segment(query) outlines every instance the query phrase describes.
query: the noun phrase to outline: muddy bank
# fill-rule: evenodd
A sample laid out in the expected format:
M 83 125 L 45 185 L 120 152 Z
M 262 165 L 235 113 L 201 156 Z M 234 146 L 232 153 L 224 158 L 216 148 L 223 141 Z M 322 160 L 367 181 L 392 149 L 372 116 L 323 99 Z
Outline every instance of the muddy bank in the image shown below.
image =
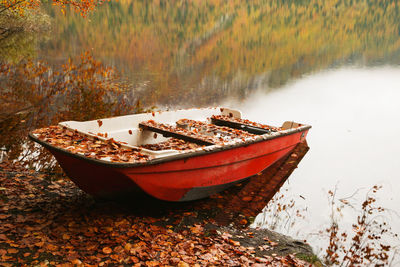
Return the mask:
M 132 197 L 115 200 L 96 200 L 84 193 L 65 177 L 55 173 L 39 173 L 32 170 L 27 170 L 15 163 L 5 162 L 0 164 L 0 261 L 3 266 L 40 265 L 57 265 L 63 263 L 79 265 L 106 265 L 113 264 L 145 266 L 174 265 L 182 266 L 211 264 L 218 265 L 223 264 L 227 265 L 278 264 L 297 266 L 308 264 L 299 258 L 313 259 L 312 249 L 306 244 L 267 230 L 248 229 L 250 222 L 262 209 L 288 177 L 308 150 L 308 146 L 304 143 L 298 146 L 290 156 L 278 162 L 266 171 L 243 183 L 210 198 L 199 201 L 183 203 L 167 203 L 144 196 Z

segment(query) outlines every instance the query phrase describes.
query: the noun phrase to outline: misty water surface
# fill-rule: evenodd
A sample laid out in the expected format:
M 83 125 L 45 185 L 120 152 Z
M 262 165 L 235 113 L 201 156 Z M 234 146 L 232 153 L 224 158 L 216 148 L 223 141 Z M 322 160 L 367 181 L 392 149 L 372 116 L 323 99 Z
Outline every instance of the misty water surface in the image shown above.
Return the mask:
M 378 68 L 348 68 L 326 71 L 307 76 L 273 92 L 265 93 L 261 90 L 242 103 L 228 103 L 233 106 L 239 106 L 248 118 L 258 121 L 273 123 L 279 125 L 286 120 L 292 120 L 313 125 L 307 138 L 310 150 L 282 189 L 289 198 L 294 198 L 298 208 L 307 207 L 306 218 L 297 220 L 293 229 L 282 223 L 277 229 L 295 236 L 308 239 L 318 246 L 321 242 L 309 233 L 314 233 L 328 225 L 330 212 L 328 205 L 327 190 L 333 190 L 337 185 L 337 197 L 342 198 L 350 196 L 359 189 L 352 202 L 357 203 L 359 209 L 367 191 L 374 185 L 383 185 L 378 200 L 379 205 L 399 213 L 400 195 L 399 197 L 400 149 L 399 135 L 400 129 L 400 68 L 382 67 Z M 344 213 L 343 221 L 349 229 L 355 220 L 356 211 L 349 209 Z M 400 234 L 400 219 L 394 212 L 387 218 L 395 232 Z M 287 193 L 284 188 L 290 189 Z

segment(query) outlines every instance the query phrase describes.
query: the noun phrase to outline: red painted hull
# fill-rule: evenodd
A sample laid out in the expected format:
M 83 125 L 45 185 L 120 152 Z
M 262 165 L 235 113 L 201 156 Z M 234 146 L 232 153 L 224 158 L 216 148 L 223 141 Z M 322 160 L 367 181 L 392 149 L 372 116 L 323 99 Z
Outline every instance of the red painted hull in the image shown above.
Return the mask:
M 301 141 L 305 139 L 308 129 L 249 144 L 223 149 L 219 151 L 210 151 L 198 154 L 189 155 L 169 160 L 164 160 L 158 163 L 137 165 L 116 164 L 91 160 L 82 156 L 78 156 L 67 151 L 53 147 L 45 143 L 40 143 L 48 148 L 58 161 L 70 179 L 86 192 L 95 196 L 104 197 L 141 190 L 158 199 L 170 201 L 185 201 L 204 198 L 244 179 L 254 175 L 267 168 L 275 162 L 289 153 Z

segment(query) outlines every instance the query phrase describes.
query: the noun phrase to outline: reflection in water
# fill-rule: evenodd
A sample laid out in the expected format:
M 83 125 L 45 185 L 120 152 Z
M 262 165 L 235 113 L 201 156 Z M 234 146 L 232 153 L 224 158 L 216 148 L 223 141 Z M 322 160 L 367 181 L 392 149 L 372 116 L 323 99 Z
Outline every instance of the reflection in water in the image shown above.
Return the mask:
M 223 207 L 216 218 L 217 221 L 229 224 L 233 222 L 239 225 L 247 226 L 251 219 L 258 215 L 281 187 L 295 169 L 309 149 L 306 142 L 299 144 L 289 156 L 280 160 L 266 170 L 265 170 L 258 175 L 251 178 L 247 184 L 233 195 L 225 192 L 220 194 L 225 201 L 219 205 Z
M 39 40 L 43 40 L 49 37 L 48 34 L 51 28 L 49 16 L 38 10 L 24 10 L 24 15 L 21 17 L 21 10 L 17 7 L 18 12 L 14 12 L 7 9 L 5 3 L 11 4 L 13 2 L 7 1 L 0 1 L 0 64 L 6 62 L 18 62 L 32 57 L 37 54 L 38 44 Z M 17 6 L 20 5 L 24 6 L 26 2 L 16 2 Z
M 389 62 L 395 64 L 399 63 L 399 13 L 399 3 L 394 0 L 380 2 L 363 0 L 357 1 L 330 0 L 326 1 L 254 1 L 250 3 L 239 0 L 225 2 L 215 1 L 148 1 L 124 0 L 110 2 L 100 7 L 86 19 L 72 12 L 63 17 L 57 9 L 48 8 L 48 12 L 54 17 L 54 37 L 42 45 L 40 57 L 56 65 L 67 57 L 78 55 L 86 50 L 91 50 L 96 58 L 114 67 L 133 83 L 136 95 L 142 99 L 146 105 L 193 106 L 204 106 L 217 103 L 228 96 L 246 97 L 259 88 L 277 88 L 304 74 L 334 66 L 346 64 L 375 65 Z

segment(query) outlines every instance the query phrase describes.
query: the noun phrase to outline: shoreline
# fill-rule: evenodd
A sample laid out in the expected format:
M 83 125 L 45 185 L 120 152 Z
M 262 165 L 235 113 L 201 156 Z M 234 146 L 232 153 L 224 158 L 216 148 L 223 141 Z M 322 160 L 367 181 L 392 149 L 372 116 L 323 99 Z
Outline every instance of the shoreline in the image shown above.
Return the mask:
M 144 196 L 114 200 L 97 200 L 81 191 L 67 178 L 25 169 L 14 163 L 0 162 L 0 263 L 4 266 L 18 266 L 39 264 L 53 266 L 61 264 L 70 264 L 79 266 L 119 264 L 142 266 L 174 265 L 185 266 L 208 263 L 213 264 L 244 265 L 284 263 L 299 266 L 309 265 L 305 260 L 316 261 L 315 266 L 321 266 L 309 245 L 266 229 L 249 229 L 251 218 L 256 216 L 286 180 L 309 149 L 305 142 L 297 147 L 290 155 L 248 181 L 204 200 L 182 203 L 163 202 Z

